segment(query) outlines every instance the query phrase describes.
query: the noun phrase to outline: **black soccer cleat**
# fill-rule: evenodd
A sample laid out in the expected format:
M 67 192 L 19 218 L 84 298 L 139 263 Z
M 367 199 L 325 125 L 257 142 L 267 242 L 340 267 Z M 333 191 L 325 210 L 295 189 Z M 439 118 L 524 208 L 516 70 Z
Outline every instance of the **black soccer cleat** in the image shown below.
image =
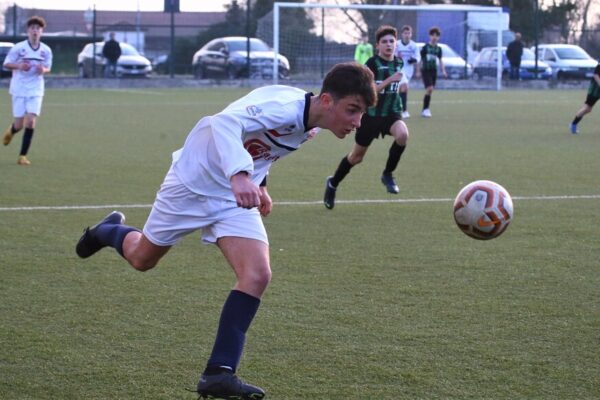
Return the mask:
M 202 374 L 197 387 L 197 391 L 201 398 L 206 399 L 244 400 L 259 400 L 265 398 L 265 393 L 263 389 L 246 383 L 239 378 L 234 374 L 230 372 L 225 372 L 215 375 L 208 375 Z
M 386 188 L 387 192 L 391 193 L 392 194 L 398 194 L 400 190 L 393 177 L 391 174 L 387 174 L 383 173 L 381 177 L 381 182 L 383 183 Z
M 97 238 L 95 236 L 95 232 L 98 227 L 104 223 L 117 224 L 123 224 L 125 221 L 125 215 L 118 211 L 113 211 L 97 224 L 91 227 L 86 228 L 83 233 L 76 246 L 76 252 L 79 257 L 83 258 L 87 258 L 96 253 L 105 246 L 98 242 Z
M 332 178 L 331 176 L 326 179 L 326 184 L 324 196 L 324 204 L 327 209 L 333 209 L 335 205 L 336 187 L 332 186 L 330 182 Z

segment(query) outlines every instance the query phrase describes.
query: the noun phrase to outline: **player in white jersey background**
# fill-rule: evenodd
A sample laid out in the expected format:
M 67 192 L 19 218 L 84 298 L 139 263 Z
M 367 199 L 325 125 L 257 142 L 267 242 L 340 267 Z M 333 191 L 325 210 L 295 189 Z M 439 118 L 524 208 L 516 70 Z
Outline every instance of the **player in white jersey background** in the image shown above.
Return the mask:
M 414 74 L 416 78 L 419 78 L 419 70 L 415 67 L 420 60 L 420 53 L 417 44 L 412 39 L 412 28 L 408 25 L 404 25 L 401 30 L 400 39 L 397 43 L 396 50 L 396 56 L 402 59 L 404 63 L 402 71 L 403 75 L 403 79 L 400 84 L 400 94 L 403 104 L 402 118 L 406 119 L 410 117 L 408 110 L 408 93 L 409 83 Z
M 14 135 L 25 127 L 20 154 L 17 161 L 18 165 L 30 165 L 30 161 L 26 157 L 32 140 L 37 118 L 40 115 L 44 93 L 44 75 L 50 72 L 52 65 L 52 51 L 47 45 L 41 42 L 41 37 L 46 24 L 44 18 L 37 16 L 33 16 L 27 20 L 27 31 L 28 39 L 18 43 L 10 50 L 3 64 L 5 68 L 12 70 L 12 76 L 9 91 L 12 97 L 12 110 L 14 119 L 12 124 L 5 130 L 3 137 L 3 144 L 8 146 Z
M 268 171 L 273 162 L 295 151 L 314 134 L 314 127 L 329 129 L 337 138 L 344 138 L 360 125 L 361 117 L 377 98 L 373 75 L 367 67 L 354 62 L 335 65 L 324 78 L 320 94 L 316 95 L 292 87 L 277 85 L 256 89 L 228 106 L 222 112 L 201 119 L 188 135 L 182 148 L 174 153 L 172 164 L 159 190 L 143 231 L 124 224 L 125 216 L 116 210 L 93 227 L 85 229 L 76 247 L 77 254 L 82 258 L 87 258 L 106 246 L 112 247 L 138 271 L 150 270 L 184 236 L 199 230 L 205 242 L 217 245 L 233 269 L 237 279 L 222 309 L 218 330 L 211 355 L 197 385 L 197 391 L 203 397 L 230 399 L 262 399 L 265 393 L 261 388 L 245 383 L 235 375 L 242 353 L 247 331 L 259 307 L 261 298 L 271 278 L 268 240 L 261 217 L 269 215 L 273 206 L 266 185 Z

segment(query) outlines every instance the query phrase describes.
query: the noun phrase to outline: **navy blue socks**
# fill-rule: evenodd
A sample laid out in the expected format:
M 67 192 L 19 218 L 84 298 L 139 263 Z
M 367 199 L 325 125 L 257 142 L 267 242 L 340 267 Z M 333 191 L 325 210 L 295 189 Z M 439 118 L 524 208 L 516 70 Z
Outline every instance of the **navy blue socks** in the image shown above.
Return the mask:
M 114 224 L 104 223 L 99 225 L 95 232 L 95 237 L 101 244 L 115 248 L 119 254 L 123 257 L 123 250 L 122 246 L 126 235 L 130 232 L 135 231 L 139 231 L 139 229 L 130 226 L 119 224 Z
M 20 153 L 21 156 L 25 156 L 28 152 L 29 148 L 30 147 L 34 130 L 33 128 L 25 128 L 24 133 L 22 140 L 22 145 Z M 11 127 L 11 131 L 14 130 L 14 124 L 12 129 Z
M 237 290 L 232 290 L 229 295 L 223 307 L 218 328 L 217 334 L 210 358 L 205 369 L 204 374 L 209 375 L 229 370 L 234 373 L 239 363 L 244 347 L 246 333 L 260 305 L 260 299 Z

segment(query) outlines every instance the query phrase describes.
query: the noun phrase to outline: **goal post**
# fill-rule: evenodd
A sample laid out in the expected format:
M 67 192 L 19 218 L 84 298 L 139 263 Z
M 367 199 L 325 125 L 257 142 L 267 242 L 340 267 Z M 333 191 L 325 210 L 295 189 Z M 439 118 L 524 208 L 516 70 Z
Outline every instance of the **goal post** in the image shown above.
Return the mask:
M 500 7 L 460 5 L 382 5 L 302 3 L 274 2 L 272 17 L 272 25 L 268 27 L 270 20 L 265 21 L 257 36 L 271 43 L 273 50 L 272 75 L 274 85 L 280 82 L 278 55 L 282 49 L 289 53 L 281 53 L 290 59 L 292 76 L 301 72 L 308 73 L 310 60 L 318 62 L 320 57 L 320 68 L 315 68 L 313 75 L 319 74 L 321 79 L 323 70 L 327 71 L 336 62 L 353 60 L 353 49 L 361 35 L 361 31 L 373 33 L 380 24 L 389 24 L 396 27 L 400 31 L 401 25 L 407 24 L 412 26 L 418 37 L 413 34 L 413 39 L 417 42 L 426 42 L 426 24 L 439 26 L 442 31 L 441 43 L 446 43 L 450 40 L 458 44 L 462 51 L 456 51 L 468 62 L 474 61 L 470 54 L 467 58 L 467 46 L 479 46 L 479 43 L 467 43 L 467 32 L 474 33 L 475 29 L 469 28 L 472 17 L 478 17 L 480 26 L 483 19 L 487 36 L 493 40 L 487 45 L 496 47 L 496 54 L 502 54 L 502 48 L 507 39 L 503 33 L 508 30 L 508 14 Z M 313 24 L 310 28 L 313 36 L 309 43 L 299 44 L 292 48 L 292 43 L 296 38 L 295 31 L 286 36 L 286 29 L 290 29 L 289 24 L 290 19 L 285 17 L 285 12 L 291 12 L 294 8 L 296 12 L 302 10 Z M 495 71 L 490 71 L 489 84 L 497 90 L 502 89 L 503 58 L 495 56 Z M 465 65 L 464 79 L 473 79 L 466 73 L 469 66 Z M 345 46 L 345 50 L 338 50 Z

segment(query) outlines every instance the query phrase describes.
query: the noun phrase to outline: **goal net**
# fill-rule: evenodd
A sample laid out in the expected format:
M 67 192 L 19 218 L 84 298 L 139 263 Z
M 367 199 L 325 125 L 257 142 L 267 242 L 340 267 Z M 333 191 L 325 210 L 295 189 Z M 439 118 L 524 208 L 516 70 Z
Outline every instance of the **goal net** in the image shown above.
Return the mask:
M 400 36 L 401 28 L 406 24 L 413 29 L 412 39 L 420 46 L 429 41 L 429 29 L 435 25 L 441 30 L 442 58 L 449 78 L 445 79 L 438 73 L 438 88 L 462 88 L 501 89 L 503 75 L 507 73 L 507 62 L 496 55 L 505 53 L 505 47 L 514 37 L 508 29 L 508 15 L 499 7 L 452 5 L 435 5 L 417 6 L 391 5 L 327 4 L 323 1 L 318 3 L 288 3 L 276 2 L 272 11 L 258 21 L 256 36 L 268 43 L 274 49 L 273 72 L 273 82 L 278 83 L 283 75 L 292 80 L 307 83 L 320 81 L 328 70 L 336 63 L 354 60 L 356 46 L 366 34 L 370 44 L 375 45 L 375 32 L 379 26 L 386 24 L 396 27 Z M 284 56 L 289 60 L 289 73 L 279 74 L 283 64 L 276 59 L 278 53 Z M 481 55 L 486 55 L 486 60 L 479 60 Z M 413 86 L 418 84 L 413 77 Z

